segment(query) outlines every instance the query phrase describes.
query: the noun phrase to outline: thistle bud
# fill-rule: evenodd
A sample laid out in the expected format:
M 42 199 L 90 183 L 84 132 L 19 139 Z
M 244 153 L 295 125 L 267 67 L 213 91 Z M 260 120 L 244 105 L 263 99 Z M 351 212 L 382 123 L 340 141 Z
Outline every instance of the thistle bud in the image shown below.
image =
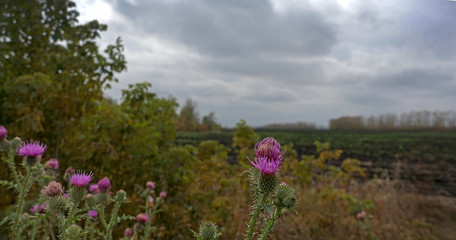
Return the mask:
M 46 211 L 52 214 L 57 214 L 64 213 L 68 208 L 69 207 L 66 200 L 62 197 L 55 197 L 47 200 L 46 209 Z
M 109 198 L 109 194 L 105 192 L 102 192 L 96 195 L 96 199 L 98 203 L 103 203 L 103 204 L 107 202 Z
M 53 158 L 49 160 L 45 163 L 45 167 L 48 168 L 56 170 L 59 168 L 59 164 L 57 159 Z
M 260 183 L 259 188 L 260 186 L 260 191 L 264 194 L 268 194 L 273 191 L 275 190 L 275 189 L 278 185 L 279 180 L 277 176 L 274 174 L 269 175 L 263 174 L 261 174 L 260 179 Z
M 296 204 L 296 199 L 294 196 L 294 190 L 289 186 L 285 184 L 281 184 L 276 188 L 275 193 L 275 195 L 274 204 L 279 207 L 283 207 L 287 209 L 293 209 Z
M 134 225 L 134 229 L 136 233 L 137 233 L 141 232 L 144 228 L 144 224 L 143 226 L 142 224 L 138 222 L 139 223 L 135 223 Z
M 165 191 L 161 191 L 163 192 L 160 192 L 160 198 L 164 199 L 165 197 L 166 199 L 167 193 Z
M 99 213 L 95 210 L 89 210 L 88 213 L 89 216 L 93 218 L 96 218 L 98 214 Z
M 100 188 L 99 190 L 98 184 L 91 184 L 89 187 L 89 191 L 94 194 L 96 194 L 100 193 Z
M 0 141 L 2 141 L 6 139 L 8 132 L 7 130 L 4 126 L 0 126 Z
M 90 207 L 92 207 L 96 205 L 96 200 L 93 196 L 92 194 L 87 194 L 85 198 L 86 200 L 87 205 Z
M 204 222 L 200 224 L 199 229 L 199 233 L 194 235 L 198 238 L 196 239 L 207 240 L 216 240 L 222 234 L 218 233 L 217 227 L 214 223 L 210 222 Z
M 146 187 L 152 190 L 156 189 L 155 188 L 155 183 L 151 181 L 149 181 L 146 183 Z
M 100 191 L 105 192 L 106 192 L 111 189 L 111 187 L 110 180 L 106 177 L 105 177 L 98 182 L 98 187 Z
M 83 200 L 87 193 L 86 189 L 81 187 L 73 187 L 70 192 L 69 195 L 70 198 L 72 202 L 76 203 L 76 204 Z
M 132 236 L 132 232 L 130 228 L 126 228 L 124 232 L 124 237 L 131 237 Z
M 18 137 L 16 137 L 12 139 L 11 142 L 11 146 L 14 150 L 15 149 L 22 144 L 22 140 Z
M 144 224 L 145 223 L 147 222 L 149 218 L 148 214 L 144 213 L 139 213 L 136 217 L 137 221 Z
M 118 191 L 116 195 L 116 200 L 122 202 L 126 200 L 127 193 L 123 190 L 122 189 Z
M 77 225 L 72 225 L 66 230 L 66 234 L 69 239 L 79 239 L 82 228 Z

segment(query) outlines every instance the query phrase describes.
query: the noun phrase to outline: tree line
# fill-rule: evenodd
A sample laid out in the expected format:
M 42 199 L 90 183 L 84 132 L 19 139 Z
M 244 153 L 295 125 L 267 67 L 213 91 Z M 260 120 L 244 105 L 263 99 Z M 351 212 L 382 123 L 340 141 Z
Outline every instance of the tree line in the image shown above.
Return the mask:
M 329 129 L 340 130 L 364 129 L 373 130 L 417 130 L 434 129 L 439 130 L 452 129 L 456 129 L 456 112 L 451 110 L 443 111 L 430 111 L 425 110 L 421 111 L 414 111 L 403 113 L 399 115 L 395 114 L 384 114 L 382 115 L 365 117 L 361 116 L 345 116 L 334 119 L 330 119 L 329 124 Z

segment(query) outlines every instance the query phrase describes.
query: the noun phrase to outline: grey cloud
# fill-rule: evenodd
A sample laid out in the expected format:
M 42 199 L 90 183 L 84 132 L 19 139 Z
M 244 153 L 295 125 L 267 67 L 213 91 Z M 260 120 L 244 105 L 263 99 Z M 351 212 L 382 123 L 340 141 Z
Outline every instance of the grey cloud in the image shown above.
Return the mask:
M 275 12 L 269 2 L 265 0 L 235 1 L 205 1 L 201 0 L 189 1 L 160 1 L 140 1 L 136 6 L 125 1 L 119 1 L 115 6 L 116 11 L 134 22 L 136 27 L 151 34 L 157 34 L 170 40 L 183 43 L 199 52 L 216 58 L 221 57 L 236 57 L 253 55 L 258 56 L 270 55 L 275 56 L 287 55 L 304 56 L 310 56 L 326 54 L 330 52 L 332 47 L 336 42 L 336 30 L 334 25 L 325 21 L 324 17 L 311 9 L 291 12 L 287 14 L 279 14 Z
M 108 23 L 110 30 L 124 37 L 129 65 L 129 72 L 120 76 L 122 85 L 146 80 L 152 82 L 154 91 L 163 96 L 174 95 L 182 102 L 190 96 L 196 101 L 202 115 L 214 110 L 218 119 L 225 125 L 232 126 L 241 118 L 245 118 L 250 124 L 259 125 L 271 122 L 314 121 L 320 124 L 327 124 L 326 120 L 342 115 L 371 114 L 417 110 L 415 106 L 423 106 L 431 110 L 453 107 L 456 100 L 456 37 L 456 4 L 444 1 L 417 0 L 395 1 L 357 1 L 347 9 L 340 8 L 329 13 L 312 6 L 315 2 L 301 1 L 305 7 L 296 8 L 278 13 L 267 0 L 171 0 L 135 1 L 139 4 L 131 4 L 127 1 L 111 0 L 116 15 L 128 20 L 121 24 L 115 21 Z M 160 45 L 148 46 L 148 39 L 157 39 L 168 44 L 172 54 L 161 56 Z M 281 106 L 273 110 L 270 106 Z

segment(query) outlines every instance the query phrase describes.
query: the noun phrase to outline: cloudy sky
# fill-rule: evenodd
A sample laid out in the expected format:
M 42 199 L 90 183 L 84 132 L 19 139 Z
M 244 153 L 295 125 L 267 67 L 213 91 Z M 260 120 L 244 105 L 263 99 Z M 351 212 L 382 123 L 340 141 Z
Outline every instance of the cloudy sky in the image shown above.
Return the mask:
M 154 86 L 152 90 L 162 97 L 175 96 L 182 105 L 188 97 L 196 102 L 201 116 L 214 111 L 219 122 L 226 126 L 232 126 L 243 117 L 249 125 L 258 126 L 269 123 L 305 121 L 327 126 L 329 119 L 345 115 L 374 115 L 386 113 L 399 113 L 414 110 L 456 110 L 456 2 L 441 0 L 384 0 L 380 1 L 362 0 L 142 0 L 76 0 L 81 15 L 80 22 L 96 19 L 108 25 L 108 31 L 103 33 L 100 45 L 105 46 L 120 35 L 124 41 L 128 72 L 119 75 L 120 82 L 106 93 L 113 98 L 120 99 L 122 90 L 132 83 L 148 81 Z

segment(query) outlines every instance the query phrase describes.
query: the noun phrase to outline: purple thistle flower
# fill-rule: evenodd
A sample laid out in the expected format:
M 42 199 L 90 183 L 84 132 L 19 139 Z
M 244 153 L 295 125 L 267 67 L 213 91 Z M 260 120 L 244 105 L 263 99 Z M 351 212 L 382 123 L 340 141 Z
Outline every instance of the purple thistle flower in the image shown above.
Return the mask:
M 261 157 L 273 160 L 274 162 L 278 162 L 282 163 L 284 156 L 284 152 L 282 151 L 280 143 L 272 137 L 268 137 L 262 140 L 262 141 L 255 144 L 255 154 L 258 159 Z
M 98 184 L 91 184 L 89 187 L 89 191 L 92 193 L 97 194 L 101 191 L 100 190 L 98 186 Z
M 69 196 L 67 193 L 63 193 L 63 198 L 68 198 Z
M 78 187 L 83 187 L 87 186 L 90 181 L 92 180 L 94 176 L 92 172 L 86 174 L 85 171 L 81 170 L 76 170 L 75 173 L 69 176 L 69 180 L 73 186 Z
M 17 153 L 20 157 L 21 156 L 35 157 L 43 155 L 47 147 L 46 145 L 37 141 L 29 140 L 31 141 L 25 142 L 18 147 L 17 149 Z
M 39 209 L 40 214 L 41 213 L 45 213 L 45 209 L 47 205 L 48 204 L 45 203 L 41 204 L 41 205 Z
M 111 187 L 110 180 L 106 177 L 102 178 L 104 179 L 99 180 L 98 185 L 99 190 L 103 192 L 105 192 L 111 189 Z
M 251 164 L 256 168 L 261 171 L 262 174 L 269 175 L 274 174 L 277 170 L 280 167 L 281 163 L 280 161 L 274 161 L 273 159 L 269 159 L 265 157 L 255 158 L 255 162 L 250 161 Z
M 131 237 L 132 235 L 132 230 L 130 228 L 126 228 L 124 232 L 124 236 L 127 237 Z
M 4 139 L 6 139 L 8 133 L 7 129 L 3 126 L 0 126 L 0 141 Z
M 146 187 L 152 190 L 155 189 L 155 183 L 151 181 L 149 181 L 146 183 Z
M 164 199 L 165 197 L 166 199 L 167 193 L 165 191 L 161 191 L 163 192 L 160 192 L 160 198 Z
M 34 204 L 29 210 L 32 214 L 35 214 L 38 209 L 38 204 Z
M 143 223 L 143 224 L 147 222 L 149 218 L 148 214 L 144 213 L 139 213 L 136 217 L 137 221 Z
M 93 218 L 96 218 L 98 214 L 99 213 L 95 210 L 89 210 L 88 213 L 89 216 Z
M 45 163 L 45 167 L 50 168 L 56 170 L 59 168 L 59 163 L 57 159 L 53 158 L 52 158 Z

